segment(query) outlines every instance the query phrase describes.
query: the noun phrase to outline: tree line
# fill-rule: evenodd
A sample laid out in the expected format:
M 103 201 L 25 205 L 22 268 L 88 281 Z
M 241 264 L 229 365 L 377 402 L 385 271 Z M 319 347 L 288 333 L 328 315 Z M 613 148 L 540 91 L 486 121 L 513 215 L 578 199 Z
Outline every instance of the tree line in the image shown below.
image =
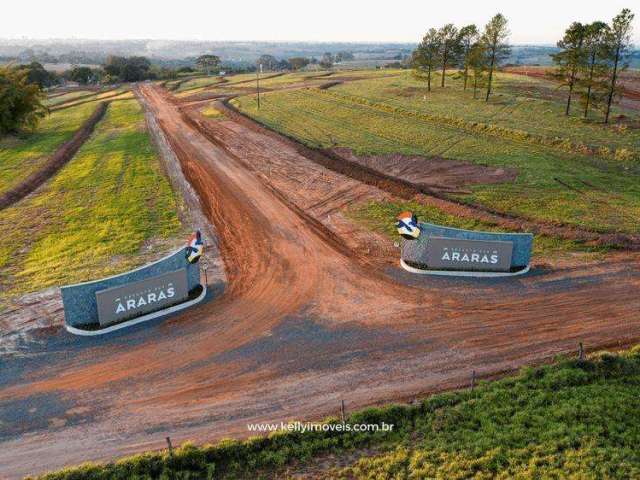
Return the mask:
M 507 20 L 502 14 L 498 13 L 487 23 L 481 32 L 475 24 L 467 25 L 459 28 L 452 24 L 443 25 L 440 29 L 430 28 L 412 55 L 411 60 L 415 75 L 427 81 L 427 90 L 431 91 L 433 74 L 440 72 L 440 86 L 445 87 L 446 73 L 447 69 L 457 68 L 463 77 L 465 91 L 472 80 L 475 99 L 480 88 L 486 88 L 485 101 L 489 100 L 492 91 L 494 72 L 510 52 L 510 47 L 507 42 L 509 31 L 507 27 Z
M 573 97 L 577 95 L 582 105 L 582 115 L 586 119 L 591 108 L 604 108 L 604 123 L 609 123 L 612 101 L 623 93 L 618 81 L 620 74 L 629 67 L 629 60 L 632 53 L 631 37 L 634 14 L 628 9 L 624 9 L 608 24 L 601 21 L 596 21 L 589 24 L 574 22 L 566 30 L 563 37 L 556 45 L 561 50 L 552 56 L 556 70 L 550 74 L 568 89 L 565 111 L 565 115 L 570 115 Z

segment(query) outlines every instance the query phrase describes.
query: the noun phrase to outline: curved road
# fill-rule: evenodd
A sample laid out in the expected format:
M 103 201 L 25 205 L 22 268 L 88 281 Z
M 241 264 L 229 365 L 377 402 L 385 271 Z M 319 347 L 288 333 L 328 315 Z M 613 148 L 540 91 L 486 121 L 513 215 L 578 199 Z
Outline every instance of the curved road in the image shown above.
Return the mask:
M 247 435 L 247 422 L 273 422 L 294 418 L 318 418 L 337 411 L 341 398 L 349 408 L 413 396 L 467 383 L 472 368 L 485 377 L 574 349 L 580 340 L 590 347 L 632 343 L 640 337 L 640 261 L 637 256 L 624 256 L 586 271 L 578 268 L 505 281 L 476 281 L 413 277 L 398 270 L 383 273 L 355 254 L 341 239 L 264 182 L 254 169 L 259 154 L 234 154 L 233 144 L 269 141 L 275 152 L 289 148 L 236 124 L 228 123 L 229 146 L 212 142 L 191 126 L 163 89 L 146 84 L 140 88 L 182 164 L 183 170 L 201 197 L 205 212 L 216 226 L 229 283 L 222 297 L 174 317 L 101 339 L 80 339 L 61 331 L 49 332 L 29 358 L 5 361 L 0 370 L 0 477 L 14 478 L 88 460 L 99 460 L 152 448 L 162 448 L 167 434 L 176 442 L 188 439 L 204 442 L 232 435 Z

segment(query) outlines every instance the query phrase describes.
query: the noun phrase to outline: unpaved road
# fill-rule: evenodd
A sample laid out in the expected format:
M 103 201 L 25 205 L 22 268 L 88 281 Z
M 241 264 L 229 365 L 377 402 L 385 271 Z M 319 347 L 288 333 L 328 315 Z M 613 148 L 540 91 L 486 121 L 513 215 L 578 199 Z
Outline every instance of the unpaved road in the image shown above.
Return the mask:
M 323 195 L 314 181 L 297 185 L 297 196 L 286 182 L 287 163 L 317 173 L 319 167 L 276 140 L 227 120 L 220 127 L 221 138 L 206 137 L 191 125 L 161 89 L 147 84 L 140 88 L 181 162 L 186 175 L 200 195 L 204 210 L 217 228 L 229 283 L 224 296 L 180 315 L 99 339 L 81 339 L 57 330 L 47 333 L 28 358 L 3 360 L 0 372 L 0 477 L 15 478 L 71 464 L 163 447 L 167 434 L 174 440 L 212 441 L 225 436 L 247 436 L 247 423 L 316 418 L 335 413 L 342 398 L 350 408 L 413 396 L 466 383 L 472 369 L 487 376 L 575 349 L 579 340 L 591 348 L 630 343 L 640 338 L 640 257 L 626 254 L 584 270 L 580 266 L 507 280 L 480 281 L 414 277 L 395 268 L 382 271 L 340 237 L 340 231 L 328 228 L 314 210 L 317 198 L 305 205 L 304 198 Z M 281 159 L 276 168 L 283 172 L 271 182 L 262 172 L 269 157 Z M 354 181 L 332 172 L 324 172 L 336 188 Z M 379 195 L 371 188 L 362 195 Z

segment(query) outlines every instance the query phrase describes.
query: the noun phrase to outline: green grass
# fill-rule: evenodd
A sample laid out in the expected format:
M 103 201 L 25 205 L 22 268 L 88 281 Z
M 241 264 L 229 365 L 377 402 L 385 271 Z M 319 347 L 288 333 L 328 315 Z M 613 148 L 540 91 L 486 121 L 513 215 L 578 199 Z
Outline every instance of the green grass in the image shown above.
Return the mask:
M 559 478 L 590 479 L 627 479 L 640 478 L 640 348 L 636 347 L 630 351 L 619 354 L 600 354 L 586 360 L 563 360 L 553 365 L 523 369 L 515 376 L 492 382 L 482 382 L 474 389 L 433 395 L 413 406 L 392 406 L 365 409 L 347 417 L 348 424 L 394 424 L 393 432 L 287 432 L 241 442 L 228 440 L 213 446 L 196 447 L 187 443 L 170 457 L 166 452 L 141 454 L 104 465 L 87 464 L 42 476 L 42 480 L 163 479 L 190 479 L 285 478 L 285 471 L 300 472 L 310 465 L 317 469 L 330 459 L 348 455 L 346 468 L 323 467 L 323 478 L 418 480 L 426 478 L 449 479 L 536 479 Z
M 64 103 L 89 94 L 94 93 L 93 91 L 89 90 L 78 90 L 70 92 L 64 94 L 53 97 L 48 98 L 43 102 L 46 106 L 50 107 Z
M 55 112 L 45 117 L 34 132 L 0 138 L 0 192 L 4 192 L 18 184 L 40 168 L 53 152 L 65 142 L 69 140 L 96 108 L 96 104 L 84 104 L 61 111 Z
M 182 233 L 176 210 L 176 200 L 167 181 L 160 171 L 160 166 L 146 130 L 142 109 L 134 99 L 112 103 L 93 134 L 69 163 L 37 193 L 0 212 L 0 229 L 3 233 L 0 243 L 0 282 L 3 296 L 37 290 L 50 286 L 84 281 L 119 272 L 145 262 L 177 234 Z
M 223 80 L 217 76 L 205 76 L 201 77 L 194 78 L 185 82 L 180 83 L 180 84 L 176 91 L 179 92 L 191 91 L 192 90 L 199 89 L 217 84 Z
M 537 136 L 569 138 L 576 143 L 593 144 L 613 149 L 622 148 L 637 150 L 640 143 L 640 129 L 620 129 L 614 126 L 606 127 L 594 120 L 602 118 L 602 112 L 593 111 L 590 117 L 593 121 L 582 121 L 582 110 L 576 97 L 572 115 L 567 118 L 564 114 L 566 97 L 564 91 L 551 81 L 504 73 L 497 74 L 494 93 L 489 103 L 473 100 L 473 90 L 463 91 L 463 79 L 449 76 L 446 80 L 446 88 L 432 87 L 432 92 L 427 93 L 425 82 L 414 78 L 409 71 L 397 77 L 373 79 L 365 82 L 346 83 L 333 89 L 334 93 L 364 97 L 368 100 L 402 108 L 439 116 L 460 118 L 468 121 L 485 123 L 508 128 L 515 128 Z M 613 114 L 623 113 L 632 118 L 640 119 L 638 112 L 616 108 Z
M 390 239 L 397 240 L 398 236 L 395 225 L 395 219 L 399 212 L 410 210 L 417 215 L 420 221 L 464 229 L 497 232 L 505 232 L 509 231 L 495 224 L 471 218 L 455 216 L 444 211 L 434 206 L 414 201 L 395 202 L 391 201 L 371 201 L 350 206 L 346 212 L 349 217 L 364 224 L 367 228 L 387 235 Z M 533 254 L 534 258 L 538 256 L 547 259 L 569 252 L 584 252 L 596 255 L 606 252 L 609 248 L 590 246 L 580 242 L 567 240 L 541 235 L 536 235 L 534 242 Z
M 297 138 L 310 146 L 327 148 L 342 145 L 363 154 L 401 153 L 411 155 L 437 156 L 497 167 L 515 167 L 519 173 L 516 182 L 468 187 L 471 193 L 457 196 L 461 200 L 479 204 L 498 211 L 534 220 L 579 226 L 594 231 L 640 233 L 640 176 L 637 165 L 632 168 L 613 160 L 607 160 L 529 141 L 517 139 L 500 131 L 476 127 L 470 128 L 468 120 L 455 118 L 448 123 L 421 112 L 422 96 L 411 104 L 412 109 L 395 107 L 392 102 L 406 102 L 401 96 L 389 94 L 384 103 L 365 97 L 369 89 L 381 82 L 411 81 L 394 77 L 387 79 L 373 79 L 355 82 L 326 91 L 311 89 L 267 93 L 263 96 L 261 110 L 256 109 L 255 95 L 247 95 L 233 101 L 242 111 L 275 129 Z M 466 109 L 502 109 L 499 105 L 472 101 L 460 87 L 456 90 L 452 87 L 449 93 L 462 98 L 450 107 L 450 114 L 468 115 Z M 347 88 L 360 94 L 355 98 L 342 90 Z M 520 127 L 515 116 L 512 128 Z

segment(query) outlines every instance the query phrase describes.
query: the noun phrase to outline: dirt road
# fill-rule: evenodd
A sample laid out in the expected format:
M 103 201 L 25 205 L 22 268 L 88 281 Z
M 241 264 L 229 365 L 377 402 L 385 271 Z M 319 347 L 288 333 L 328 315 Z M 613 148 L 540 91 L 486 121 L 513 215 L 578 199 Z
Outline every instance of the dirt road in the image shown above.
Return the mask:
M 328 205 L 350 197 L 353 186 L 364 197 L 384 194 L 316 165 L 283 143 L 226 119 L 207 136 L 193 126 L 194 111 L 183 115 L 161 88 L 146 84 L 141 90 L 202 201 L 204 210 L 216 227 L 229 284 L 224 296 L 174 317 L 99 339 L 81 339 L 58 330 L 46 333 L 27 359 L 4 359 L 0 371 L 0 477 L 15 478 L 71 464 L 162 447 L 167 434 L 176 442 L 189 439 L 200 442 L 247 434 L 247 422 L 274 422 L 294 418 L 312 419 L 336 413 L 341 398 L 350 409 L 465 384 L 473 368 L 481 375 L 491 375 L 575 349 L 579 340 L 591 348 L 629 343 L 640 338 L 640 257 L 624 255 L 586 269 L 576 267 L 550 272 L 540 271 L 521 279 L 477 281 L 414 277 L 396 268 L 376 268 L 345 234 L 350 227 L 346 219 L 327 219 Z

